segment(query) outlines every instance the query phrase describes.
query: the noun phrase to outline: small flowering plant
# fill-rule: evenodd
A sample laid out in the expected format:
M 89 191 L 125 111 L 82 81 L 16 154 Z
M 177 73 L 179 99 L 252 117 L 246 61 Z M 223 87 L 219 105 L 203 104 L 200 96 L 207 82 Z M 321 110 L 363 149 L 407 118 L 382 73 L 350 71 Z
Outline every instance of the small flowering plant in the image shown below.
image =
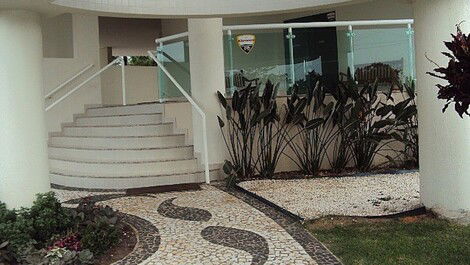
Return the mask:
M 451 103 L 455 103 L 455 110 L 462 119 L 465 115 L 470 116 L 469 110 L 470 106 L 470 36 L 463 33 L 459 25 L 457 25 L 457 35 L 452 34 L 452 40 L 448 42 L 444 42 L 449 51 L 441 53 L 450 59 L 447 67 L 442 67 L 436 64 L 438 68 L 434 69 L 434 72 L 428 72 L 429 75 L 448 81 L 447 85 L 436 84 L 439 90 L 438 94 L 438 98 L 447 101 L 443 109 L 444 113 Z

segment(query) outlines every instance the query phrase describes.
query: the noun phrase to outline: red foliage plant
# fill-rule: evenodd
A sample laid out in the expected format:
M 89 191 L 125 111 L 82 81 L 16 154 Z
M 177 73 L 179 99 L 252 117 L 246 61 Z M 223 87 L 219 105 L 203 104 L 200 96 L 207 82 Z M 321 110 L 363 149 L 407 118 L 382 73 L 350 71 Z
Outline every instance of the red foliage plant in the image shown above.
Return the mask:
M 457 35 L 452 34 L 452 41 L 444 42 L 450 52 L 443 52 L 442 54 L 451 59 L 450 60 L 447 67 L 442 67 L 438 66 L 433 72 L 428 72 L 429 75 L 448 81 L 447 85 L 436 84 L 439 90 L 438 95 L 438 99 L 443 99 L 447 101 L 442 111 L 445 112 L 451 103 L 455 103 L 455 110 L 462 119 L 464 115 L 470 116 L 469 110 L 470 102 L 470 35 L 463 34 L 458 24 L 457 27 Z
M 65 248 L 69 250 L 76 251 L 80 251 L 82 250 L 82 246 L 80 241 L 81 239 L 79 235 L 77 234 L 73 234 L 68 236 L 54 242 L 52 246 L 46 249 L 49 250 L 56 248 Z

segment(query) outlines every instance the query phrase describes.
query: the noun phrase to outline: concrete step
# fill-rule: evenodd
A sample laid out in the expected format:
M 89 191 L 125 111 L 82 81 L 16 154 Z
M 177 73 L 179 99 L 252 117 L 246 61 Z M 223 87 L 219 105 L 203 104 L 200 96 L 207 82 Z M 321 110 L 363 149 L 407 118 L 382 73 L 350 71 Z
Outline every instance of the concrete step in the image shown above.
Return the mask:
M 161 123 L 163 119 L 163 115 L 160 113 L 155 113 L 151 114 L 133 114 L 114 116 L 76 116 L 75 124 L 79 125 L 90 126 L 99 125 L 103 126 L 126 125 L 135 125 L 156 124 Z
M 156 103 L 147 103 L 145 104 L 130 105 L 122 106 L 116 106 L 94 107 L 88 108 L 85 112 L 86 116 L 112 116 L 119 115 L 138 114 L 161 113 L 163 112 L 163 105 Z
M 50 168 L 51 172 L 60 173 L 66 175 L 80 175 L 105 178 L 114 177 L 143 176 L 147 176 L 167 174 L 179 174 L 197 171 L 201 168 L 196 159 L 159 161 L 147 162 L 123 162 L 119 163 L 105 162 L 85 162 L 50 159 Z
M 121 190 L 125 189 L 158 186 L 192 183 L 203 183 L 205 180 L 205 175 L 204 171 L 200 170 L 198 171 L 179 174 L 166 175 L 168 174 L 148 176 L 142 176 L 138 177 L 134 176 L 111 178 L 105 178 L 85 176 L 75 175 L 68 175 L 52 172 L 50 175 L 51 183 L 67 187 L 90 189 L 112 189 Z M 210 180 L 217 180 L 221 179 L 221 175 L 218 169 L 210 170 Z
M 88 137 L 66 136 L 51 136 L 49 142 L 49 146 L 54 147 L 72 147 L 92 149 L 146 149 L 166 147 L 183 146 L 185 145 L 185 134 L 171 134 L 173 135 L 153 136 L 125 137 Z
M 173 133 L 173 123 L 159 123 L 161 124 L 147 125 L 119 125 L 109 126 L 91 126 L 75 125 L 63 127 L 62 135 L 67 136 L 107 136 L 111 137 L 118 136 L 149 136 L 168 135 Z
M 52 159 L 61 159 L 77 161 L 100 162 L 119 162 L 123 161 L 136 162 L 143 162 L 159 160 L 189 159 L 194 157 L 194 151 L 193 146 L 183 146 L 179 147 L 171 147 L 147 149 L 123 149 L 119 150 L 105 149 L 81 149 L 75 148 L 53 147 L 49 147 L 49 157 Z

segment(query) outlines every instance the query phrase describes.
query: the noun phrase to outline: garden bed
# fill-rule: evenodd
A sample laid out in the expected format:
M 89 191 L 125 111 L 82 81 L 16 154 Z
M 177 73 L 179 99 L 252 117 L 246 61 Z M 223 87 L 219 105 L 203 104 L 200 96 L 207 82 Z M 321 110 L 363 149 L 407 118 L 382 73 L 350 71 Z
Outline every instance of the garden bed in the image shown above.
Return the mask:
M 339 177 L 328 177 L 309 179 L 252 180 L 239 183 L 238 187 L 277 206 L 286 211 L 303 219 L 309 220 L 327 216 L 383 216 L 392 215 L 416 209 L 422 207 L 419 195 L 419 172 L 410 171 L 393 174 L 380 174 Z

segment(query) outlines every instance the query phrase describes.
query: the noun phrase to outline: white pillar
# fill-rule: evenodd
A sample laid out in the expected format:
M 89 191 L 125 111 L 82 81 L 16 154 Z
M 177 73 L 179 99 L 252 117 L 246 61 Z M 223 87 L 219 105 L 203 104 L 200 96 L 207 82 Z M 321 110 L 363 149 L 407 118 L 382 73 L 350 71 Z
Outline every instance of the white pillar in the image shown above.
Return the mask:
M 437 99 L 437 92 L 436 83 L 443 82 L 426 74 L 426 72 L 431 71 L 436 67 L 424 57 L 426 55 L 442 66 L 446 66 L 448 61 L 440 52 L 447 50 L 442 41 L 451 39 L 450 33 L 456 33 L 456 24 L 464 21 L 461 29 L 470 34 L 470 0 L 418 0 L 414 2 L 416 49 L 419 120 L 420 151 L 421 197 L 425 206 L 446 217 L 465 222 L 470 222 L 470 118 L 461 119 L 451 105 L 444 115 L 441 111 L 445 101 Z
M 222 18 L 204 18 L 202 19 L 188 19 L 189 42 L 190 62 L 191 84 L 191 95 L 207 115 L 207 130 L 209 157 L 209 163 L 220 163 L 224 161 L 225 157 L 225 145 L 218 125 L 217 116 L 221 114 L 216 92 L 220 90 L 223 94 L 225 90 L 223 39 L 222 24 Z M 199 116 L 193 108 L 194 143 L 196 151 L 202 152 L 202 128 Z
M 28 11 L 12 10 L 0 10 L 0 17 L 0 165 L 0 201 L 5 202 L 9 208 L 16 208 L 24 206 L 30 206 L 35 198 L 35 194 L 50 191 L 48 168 L 45 121 L 42 69 L 43 58 L 41 25 L 39 15 Z

